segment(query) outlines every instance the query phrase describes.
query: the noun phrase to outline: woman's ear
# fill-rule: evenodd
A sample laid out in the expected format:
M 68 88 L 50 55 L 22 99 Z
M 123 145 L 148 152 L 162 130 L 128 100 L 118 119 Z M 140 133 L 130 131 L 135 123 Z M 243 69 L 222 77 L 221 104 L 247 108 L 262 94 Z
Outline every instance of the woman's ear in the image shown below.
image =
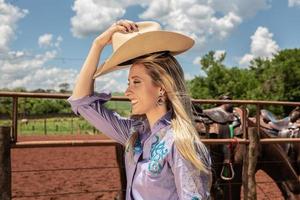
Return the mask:
M 160 86 L 159 93 L 163 95 L 165 94 L 165 90 L 161 87 Z

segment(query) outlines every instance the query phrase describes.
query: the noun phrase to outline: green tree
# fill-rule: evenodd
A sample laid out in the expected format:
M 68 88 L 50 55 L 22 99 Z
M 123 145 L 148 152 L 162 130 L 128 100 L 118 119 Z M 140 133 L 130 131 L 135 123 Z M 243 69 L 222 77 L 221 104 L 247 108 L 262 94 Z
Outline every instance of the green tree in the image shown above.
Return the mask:
M 70 84 L 68 83 L 63 83 L 59 84 L 60 91 L 61 93 L 65 93 L 69 92 Z
M 255 80 L 254 73 L 246 69 L 235 67 L 226 67 L 223 63 L 224 59 L 225 61 L 226 54 L 221 55 L 218 59 L 217 57 L 216 59 L 215 52 L 211 51 L 203 57 L 200 62 L 202 70 L 206 73 L 206 76 L 197 76 L 192 80 L 188 82 L 189 89 L 193 98 L 213 98 L 215 99 L 224 94 L 229 94 L 235 99 L 244 99 L 248 98 L 252 96 L 250 91 L 257 87 L 257 84 Z

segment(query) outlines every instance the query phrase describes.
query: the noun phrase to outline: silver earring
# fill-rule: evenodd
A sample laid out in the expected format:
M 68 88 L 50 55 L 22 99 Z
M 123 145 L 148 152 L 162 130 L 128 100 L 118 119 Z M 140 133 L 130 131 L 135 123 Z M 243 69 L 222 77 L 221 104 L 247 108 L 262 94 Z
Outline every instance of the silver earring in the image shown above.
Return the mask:
M 160 95 L 158 97 L 157 101 L 157 105 L 162 106 L 165 102 L 164 98 L 163 100 L 163 95 L 161 92 Z

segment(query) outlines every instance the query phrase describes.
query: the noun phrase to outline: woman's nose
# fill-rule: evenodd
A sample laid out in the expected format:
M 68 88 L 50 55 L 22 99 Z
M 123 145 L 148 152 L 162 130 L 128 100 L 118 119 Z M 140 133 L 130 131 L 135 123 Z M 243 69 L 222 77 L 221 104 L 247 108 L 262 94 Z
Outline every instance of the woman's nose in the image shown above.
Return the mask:
M 125 92 L 125 96 L 129 97 L 129 96 L 131 92 L 130 87 L 128 86 Z

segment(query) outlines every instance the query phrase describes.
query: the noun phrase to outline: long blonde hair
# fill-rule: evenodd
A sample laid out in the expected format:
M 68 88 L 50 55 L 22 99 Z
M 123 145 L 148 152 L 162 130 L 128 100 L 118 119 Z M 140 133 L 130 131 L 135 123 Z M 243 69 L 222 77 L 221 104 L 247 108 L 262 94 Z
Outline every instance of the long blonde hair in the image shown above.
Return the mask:
M 174 134 L 175 146 L 184 158 L 192 163 L 195 167 L 201 171 L 207 172 L 208 168 L 199 157 L 199 152 L 205 153 L 207 150 L 203 143 L 202 143 L 194 126 L 192 114 L 192 105 L 190 97 L 189 97 L 184 79 L 184 74 L 180 65 L 174 57 L 167 52 L 161 52 L 148 55 L 134 59 L 132 63 L 144 64 L 146 71 L 151 78 L 154 85 L 165 89 L 167 98 L 167 108 L 173 110 L 173 115 L 171 120 L 171 124 Z M 133 133 L 126 146 L 127 150 L 132 152 L 138 135 L 137 132 Z

